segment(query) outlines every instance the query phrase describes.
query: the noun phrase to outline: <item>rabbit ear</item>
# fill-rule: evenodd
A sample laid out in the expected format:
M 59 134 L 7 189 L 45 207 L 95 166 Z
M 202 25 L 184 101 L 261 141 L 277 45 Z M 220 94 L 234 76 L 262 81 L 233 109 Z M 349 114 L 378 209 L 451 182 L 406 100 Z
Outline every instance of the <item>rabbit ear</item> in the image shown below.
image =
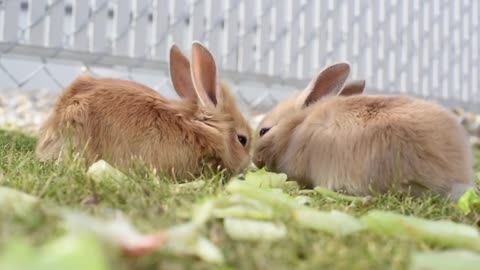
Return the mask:
M 344 96 L 357 95 L 363 93 L 366 84 L 365 80 L 355 80 L 345 84 L 343 88 L 338 95 Z
M 218 72 L 215 61 L 211 53 L 199 42 L 195 41 L 192 45 L 192 60 L 191 73 L 195 89 L 198 96 L 204 105 L 210 105 L 217 106 L 221 98 L 219 94 L 220 87 L 218 79 Z
M 185 98 L 193 100 L 197 100 L 197 97 L 191 76 L 190 67 L 190 63 L 188 59 L 175 44 L 170 49 L 170 75 L 174 88 L 177 93 L 181 98 Z
M 338 63 L 324 69 L 310 82 L 305 91 L 308 93 L 306 98 L 304 102 L 304 106 L 308 106 L 314 103 L 321 98 L 326 96 L 337 95 L 340 91 L 346 80 L 350 72 L 350 65 L 347 63 Z

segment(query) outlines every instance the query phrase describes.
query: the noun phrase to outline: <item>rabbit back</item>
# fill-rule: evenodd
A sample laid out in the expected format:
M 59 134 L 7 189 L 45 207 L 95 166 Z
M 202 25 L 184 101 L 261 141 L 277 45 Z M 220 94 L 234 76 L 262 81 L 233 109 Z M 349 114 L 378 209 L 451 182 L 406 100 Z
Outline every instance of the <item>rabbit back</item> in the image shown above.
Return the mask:
M 396 185 L 401 190 L 410 190 L 412 194 L 419 194 L 427 190 L 455 196 L 474 183 L 472 152 L 464 130 L 449 111 L 434 103 L 403 96 L 352 96 L 350 97 L 334 97 L 326 99 L 316 106 L 312 106 L 311 111 L 301 125 L 294 131 L 286 157 L 290 157 L 296 153 L 305 152 L 304 156 L 296 154 L 297 161 L 294 169 L 301 179 L 310 179 L 309 184 L 320 185 L 357 194 L 369 194 L 372 190 L 384 192 Z
M 194 172 L 198 170 L 196 167 L 205 151 L 204 143 L 197 133 L 200 129 L 193 120 L 196 110 L 196 106 L 193 102 L 168 100 L 146 86 L 130 81 L 114 79 L 99 79 L 86 76 L 82 76 L 72 83 L 58 100 L 53 112 L 42 129 L 37 151 L 38 155 L 42 159 L 49 159 L 60 155 L 69 142 L 74 147 L 83 151 L 83 155 L 90 161 L 105 159 L 119 165 L 126 165 L 134 158 L 139 158 L 153 165 L 160 170 L 168 171 L 175 168 L 177 176 L 181 176 L 188 171 Z

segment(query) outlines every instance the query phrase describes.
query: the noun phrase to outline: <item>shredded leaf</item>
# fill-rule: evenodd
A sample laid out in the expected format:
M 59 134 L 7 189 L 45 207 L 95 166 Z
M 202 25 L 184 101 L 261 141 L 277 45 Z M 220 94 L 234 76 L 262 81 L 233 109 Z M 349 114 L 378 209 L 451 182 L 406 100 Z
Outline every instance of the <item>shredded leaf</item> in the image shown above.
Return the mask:
M 38 198 L 23 192 L 17 190 L 12 188 L 4 187 L 0 187 L 0 209 L 7 211 L 12 211 L 17 214 L 26 214 L 31 208 L 39 202 Z
M 204 187 L 206 183 L 204 180 L 195 180 L 197 181 L 185 182 L 187 183 L 176 184 L 172 185 L 173 191 L 177 192 L 181 192 L 187 190 L 193 190 L 200 189 Z
M 448 270 L 455 269 L 470 270 L 474 270 L 479 269 L 480 263 L 480 254 L 465 250 L 450 250 L 448 251 L 437 251 L 421 252 L 417 252 L 413 254 L 411 264 L 409 270 Z
M 474 209 L 476 208 L 480 208 L 480 197 L 473 188 L 470 188 L 461 196 L 457 203 L 458 207 L 467 215 L 468 214 Z
M 478 231 L 473 227 L 463 224 L 455 223 L 451 221 L 442 220 L 438 221 L 433 221 L 421 218 L 410 216 L 406 216 L 385 211 L 373 210 L 362 217 L 361 220 L 366 223 L 369 229 L 375 232 L 391 236 L 399 236 L 406 235 L 429 242 L 430 243 L 446 247 L 455 247 L 466 248 L 480 251 L 480 236 Z
M 118 184 L 120 183 L 127 179 L 127 176 L 117 169 L 110 165 L 110 164 L 103 160 L 100 160 L 91 165 L 87 171 L 87 175 L 97 182 L 108 181 L 112 181 L 110 182 Z
M 234 180 L 227 185 L 226 190 L 233 194 L 237 194 L 253 199 L 257 200 L 261 202 L 269 205 L 273 207 L 288 211 L 302 206 L 298 202 L 288 195 L 282 192 L 276 191 L 269 189 L 260 189 L 244 181 Z
M 363 203 L 369 200 L 369 197 L 361 197 L 351 196 L 343 194 L 336 192 L 324 187 L 318 186 L 314 188 L 315 192 L 325 197 L 330 198 L 334 200 L 338 200 L 352 202 L 361 202 Z
M 294 198 L 299 204 L 303 205 L 307 205 L 311 204 L 312 199 L 311 198 L 311 197 L 303 195 L 299 195 L 301 196 L 297 196 Z
M 272 241 L 277 240 L 285 237 L 287 233 L 287 230 L 284 224 L 280 223 L 275 223 L 264 221 L 250 220 L 246 219 L 232 218 L 226 218 L 224 221 L 224 227 L 226 232 L 232 239 L 239 240 L 248 240 L 259 241 L 257 240 Z
M 253 186 L 261 188 L 284 188 L 287 179 L 287 175 L 283 173 L 278 174 L 266 171 L 265 169 L 261 169 L 254 172 L 250 171 L 245 175 L 245 181 Z
M 139 256 L 150 252 L 156 249 L 162 245 L 167 241 L 167 236 L 165 233 L 161 232 L 151 235 L 145 235 L 141 233 L 128 222 L 122 215 L 118 214 L 114 220 L 110 221 L 102 221 L 84 214 L 70 211 L 64 211 L 64 221 L 67 229 L 74 232 L 89 232 L 93 233 L 105 241 L 118 247 L 124 251 L 128 255 Z
M 224 257 L 221 251 L 212 243 L 207 239 L 201 236 L 197 225 L 193 223 L 185 223 L 174 226 L 167 231 L 168 239 L 169 239 L 162 248 L 166 251 L 176 255 L 189 255 L 196 256 L 207 262 L 221 264 L 224 262 Z
M 67 269 L 78 270 L 82 269 L 103 270 L 109 269 L 106 257 L 103 252 L 103 248 L 99 242 L 91 235 L 83 234 L 67 234 L 67 235 L 54 240 L 39 248 L 35 248 L 27 242 L 22 240 L 13 241 L 7 244 L 2 250 L 3 251 L 0 257 L 0 269 L 33 270 L 62 270 Z
M 310 208 L 305 207 L 294 210 L 294 221 L 302 227 L 310 229 L 324 232 L 339 236 L 346 235 L 365 229 L 365 225 L 361 222 L 355 218 L 345 213 L 333 210 L 329 212 L 324 212 L 320 211 Z

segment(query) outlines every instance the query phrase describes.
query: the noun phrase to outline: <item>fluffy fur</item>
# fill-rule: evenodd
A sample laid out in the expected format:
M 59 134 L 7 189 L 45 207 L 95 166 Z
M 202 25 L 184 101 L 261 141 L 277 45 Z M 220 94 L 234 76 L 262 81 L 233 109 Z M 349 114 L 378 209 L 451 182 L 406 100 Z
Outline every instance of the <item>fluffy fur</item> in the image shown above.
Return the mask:
M 337 95 L 349 72 L 349 65 L 339 63 L 336 70 L 331 67 L 324 70 L 301 95 L 287 100 L 280 104 L 265 117 L 259 126 L 258 131 L 263 132 L 263 136 L 257 135 L 253 161 L 259 167 L 265 166 L 274 172 L 283 172 L 307 186 L 323 186 L 336 190 L 343 190 L 354 195 L 365 195 L 377 192 L 385 192 L 395 187 L 401 191 L 409 191 L 413 196 L 429 191 L 456 198 L 474 183 L 473 160 L 471 150 L 465 131 L 451 112 L 434 103 L 406 96 Z M 310 106 L 306 101 L 315 91 L 315 102 L 310 101 Z
M 215 104 L 206 103 L 198 93 L 203 89 L 194 89 L 199 97 L 179 100 L 167 99 L 148 87 L 132 81 L 103 78 L 94 78 L 85 74 L 76 79 L 64 92 L 58 100 L 52 113 L 42 128 L 37 150 L 38 157 L 43 160 L 61 158 L 70 143 L 78 152 L 82 151 L 86 159 L 91 162 L 101 158 L 120 166 L 129 166 L 133 159 L 140 160 L 156 168 L 162 172 L 180 178 L 188 178 L 201 174 L 205 163 L 213 165 L 214 169 L 221 168 L 232 174 L 238 173 L 248 165 L 251 129 L 237 107 L 235 99 L 226 84 L 218 84 L 214 93 L 219 102 Z M 209 52 L 196 42 L 193 47 L 196 57 L 205 58 L 209 65 L 215 64 Z M 191 70 L 180 68 L 175 72 L 189 75 L 181 78 L 190 78 Z M 244 146 L 239 142 L 238 135 L 246 136 L 248 141 Z M 201 81 L 217 74 L 208 73 L 201 78 L 193 78 Z M 199 65 L 194 61 L 193 66 Z

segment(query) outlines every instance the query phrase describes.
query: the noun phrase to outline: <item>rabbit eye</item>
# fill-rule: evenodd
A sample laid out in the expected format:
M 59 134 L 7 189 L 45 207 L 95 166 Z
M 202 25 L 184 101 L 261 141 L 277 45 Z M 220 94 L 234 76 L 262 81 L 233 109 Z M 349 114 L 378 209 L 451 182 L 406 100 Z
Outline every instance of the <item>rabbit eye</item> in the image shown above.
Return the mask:
M 262 128 L 259 133 L 260 136 L 262 136 L 266 134 L 270 129 L 271 128 Z
M 238 141 L 243 145 L 241 146 L 246 146 L 247 142 L 247 140 L 246 136 L 242 135 L 237 135 Z

